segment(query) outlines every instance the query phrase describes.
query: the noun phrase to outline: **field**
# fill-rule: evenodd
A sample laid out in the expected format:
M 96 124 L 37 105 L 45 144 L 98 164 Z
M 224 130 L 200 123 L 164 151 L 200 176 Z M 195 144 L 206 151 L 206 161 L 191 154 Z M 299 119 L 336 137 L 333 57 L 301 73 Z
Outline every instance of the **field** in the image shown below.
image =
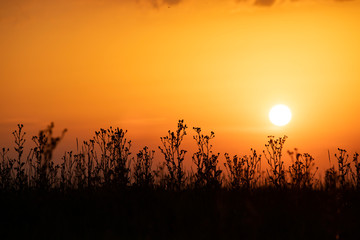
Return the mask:
M 260 156 L 254 149 L 250 156 L 239 157 L 226 155 L 225 171 L 220 170 L 218 161 L 219 155 L 212 153 L 210 144 L 215 134 L 203 135 L 200 128 L 194 128 L 195 133 L 193 137 L 199 150 L 191 156 L 196 170 L 192 172 L 185 172 L 182 165 L 186 152 L 181 146 L 182 139 L 187 133 L 187 127 L 183 120 L 179 120 L 177 131 L 169 131 L 167 136 L 161 138 L 162 144 L 159 148 L 164 157 L 164 163 L 153 168 L 153 151 L 145 147 L 131 158 L 130 142 L 126 138 L 126 131 L 116 128 L 102 129 L 95 133 L 94 138 L 82 144 L 81 150 L 76 153 L 69 152 L 64 155 L 60 163 L 55 163 L 51 154 L 63 137 L 52 136 L 53 124 L 33 138 L 35 145 L 25 157 L 23 147 L 25 140 L 23 126 L 19 124 L 18 129 L 14 131 L 15 145 L 13 157 L 9 149 L 3 148 L 1 153 L 0 174 L 1 233 L 4 239 L 199 239 L 358 239 L 360 235 L 358 228 L 360 212 L 359 171 L 358 154 L 354 154 L 351 162 L 345 150 L 341 149 L 336 156 L 337 165 L 327 169 L 324 179 L 316 179 L 315 174 L 317 169 L 313 158 L 309 154 L 289 153 L 293 158 L 293 164 L 286 169 L 282 160 L 282 150 L 287 136 L 277 138 L 270 136 L 264 152 Z M 260 166 L 266 164 L 266 168 L 261 170 Z
M 241 191 L 189 191 L 173 192 L 157 190 L 147 191 L 128 190 L 118 191 L 113 190 L 85 191 L 76 191 L 65 194 L 57 192 L 44 193 L 36 192 L 1 194 L 1 228 L 3 239 L 135 239 L 358 239 L 359 235 L 358 229 L 360 209 L 360 195 L 356 192 L 342 192 L 308 191 L 304 192 L 282 191 L 277 191 L 273 189 L 260 189 L 253 192 Z

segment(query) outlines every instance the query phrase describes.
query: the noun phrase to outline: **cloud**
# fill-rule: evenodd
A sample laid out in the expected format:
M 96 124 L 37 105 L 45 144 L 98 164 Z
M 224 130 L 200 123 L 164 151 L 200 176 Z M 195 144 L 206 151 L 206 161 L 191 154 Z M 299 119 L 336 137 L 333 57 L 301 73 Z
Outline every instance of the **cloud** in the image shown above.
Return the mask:
M 226 7 L 237 8 L 237 6 L 247 8 L 250 6 L 255 7 L 266 7 L 270 8 L 279 5 L 290 3 L 316 1 L 314 0 L 207 0 L 203 1 L 195 0 L 74 0 L 70 1 L 56 0 L 49 1 L 45 0 L 0 0 L 0 23 L 4 22 L 12 24 L 17 24 L 25 19 L 29 19 L 32 17 L 56 11 L 66 13 L 76 10 L 80 12 L 89 9 L 111 8 L 115 5 L 121 5 L 125 8 L 129 6 L 138 7 L 142 9 L 158 9 L 158 10 L 178 7 L 187 4 L 188 8 L 197 10 L 209 7 L 221 8 L 222 6 Z M 358 0 L 324 0 L 329 3 L 334 2 L 343 3 Z
M 167 7 L 174 6 L 179 4 L 184 1 L 182 0 L 139 0 L 132 0 L 135 1 L 139 4 L 144 3 L 150 4 L 153 7 L 157 9 L 163 7 Z
M 166 4 L 171 5 L 175 5 L 179 4 L 182 0 L 164 0 L 163 3 Z
M 273 5 L 276 1 L 277 0 L 256 0 L 254 3 L 254 5 L 259 6 L 264 6 L 269 7 Z
M 271 7 L 275 5 L 277 3 L 281 5 L 281 4 L 286 3 L 299 2 L 303 1 L 304 2 L 308 0 L 207 0 L 207 2 L 203 1 L 206 3 L 214 4 L 225 5 L 229 3 L 233 3 L 251 5 L 261 7 Z M 190 2 L 196 3 L 197 0 L 133 0 L 139 3 L 142 2 L 146 2 L 150 3 L 153 7 L 158 8 L 170 6 L 174 6 L 179 5 L 185 3 L 192 3 Z M 355 1 L 357 0 L 330 0 L 327 2 L 344 2 Z

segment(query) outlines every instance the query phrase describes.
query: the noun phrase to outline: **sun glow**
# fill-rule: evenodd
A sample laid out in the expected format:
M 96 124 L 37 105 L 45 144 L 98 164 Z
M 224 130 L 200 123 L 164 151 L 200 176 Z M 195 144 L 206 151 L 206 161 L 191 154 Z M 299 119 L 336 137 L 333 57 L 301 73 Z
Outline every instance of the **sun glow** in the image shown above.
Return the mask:
M 274 125 L 279 126 L 283 126 L 289 123 L 292 117 L 292 115 L 290 109 L 285 105 L 280 104 L 278 105 L 273 106 L 269 113 L 269 119 Z

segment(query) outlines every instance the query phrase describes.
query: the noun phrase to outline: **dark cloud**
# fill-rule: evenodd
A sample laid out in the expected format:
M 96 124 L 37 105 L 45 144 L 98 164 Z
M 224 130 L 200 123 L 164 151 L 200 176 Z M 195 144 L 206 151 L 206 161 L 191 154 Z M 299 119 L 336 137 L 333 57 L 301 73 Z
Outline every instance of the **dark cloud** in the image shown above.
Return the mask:
M 23 13 L 25 16 L 26 9 L 27 8 L 23 6 L 38 4 L 36 5 L 49 5 L 59 3 L 66 5 L 70 3 L 70 2 L 75 5 L 78 3 L 85 5 L 91 5 L 91 3 L 95 3 L 105 5 L 108 3 L 115 4 L 123 4 L 132 3 L 142 5 L 140 4 L 145 4 L 156 9 L 171 7 L 175 7 L 181 4 L 186 3 L 190 3 L 198 1 L 205 1 L 203 0 L 74 0 L 70 1 L 56 0 L 51 1 L 43 0 L 0 0 L 0 21 L 9 18 L 11 18 L 13 13 Z M 287 1 L 294 2 L 298 2 L 303 0 L 205 0 L 212 4 L 226 4 L 226 2 L 234 2 L 240 4 L 245 3 L 260 7 L 272 7 L 277 3 L 281 4 Z M 338 2 L 343 2 L 356 1 L 358 0 L 329 0 L 329 2 L 333 1 Z
M 145 0 L 145 2 L 148 1 L 151 5 L 152 6 L 155 8 L 160 8 L 162 6 L 172 6 L 180 4 L 180 3 L 184 1 L 182 0 Z M 139 2 L 138 0 L 137 2 Z
M 274 5 L 278 2 L 280 4 L 285 2 L 286 1 L 294 2 L 303 1 L 301 0 L 253 0 L 255 1 L 249 0 L 227 0 L 236 2 L 240 4 L 241 3 L 252 2 L 252 5 L 262 7 L 270 7 Z M 184 2 L 191 2 L 192 0 L 143 0 L 139 0 L 137 1 L 150 2 L 153 7 L 159 8 L 169 6 L 173 6 L 178 5 Z M 214 3 L 218 3 L 220 4 L 226 2 L 226 0 L 215 0 L 211 1 Z M 338 2 L 342 2 L 357 1 L 355 0 L 333 0 L 332 1 Z M 193 0 L 194 1 L 194 2 L 197 0 Z
M 254 4 L 254 5 L 259 6 L 265 6 L 269 7 L 273 5 L 276 1 L 277 0 L 256 0 Z
M 164 2 L 163 0 L 164 4 L 172 5 L 176 5 L 180 3 L 181 2 L 183 1 L 181 0 L 164 0 Z

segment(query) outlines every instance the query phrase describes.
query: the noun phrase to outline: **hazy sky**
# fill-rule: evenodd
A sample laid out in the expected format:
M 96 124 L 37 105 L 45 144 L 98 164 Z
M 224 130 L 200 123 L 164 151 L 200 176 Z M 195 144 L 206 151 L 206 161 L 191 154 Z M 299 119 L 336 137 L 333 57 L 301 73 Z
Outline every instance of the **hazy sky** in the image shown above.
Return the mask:
M 100 127 L 118 126 L 129 130 L 128 137 L 133 139 L 135 149 L 147 145 L 154 149 L 160 144 L 159 136 L 164 136 L 169 129 L 175 130 L 177 119 L 184 119 L 190 128 L 200 125 L 206 133 L 215 130 L 214 152 L 247 155 L 252 147 L 262 151 L 268 135 L 281 136 L 285 134 L 289 137 L 285 149 L 299 148 L 299 152 L 307 152 L 314 155 L 319 165 L 328 166 L 327 149 L 334 153 L 337 147 L 346 148 L 352 153 L 360 150 L 360 44 L 360 1 L 275 1 L 271 0 L 235 1 L 150 0 L 146 1 L 86 0 L 61 1 L 31 0 L 0 0 L 0 146 L 8 146 L 17 123 L 23 123 L 30 136 L 53 120 L 58 131 L 66 127 L 69 131 L 61 146 L 61 150 L 73 148 L 77 136 L 81 140 L 89 138 Z M 286 127 L 275 127 L 268 121 L 268 113 L 271 107 L 279 102 L 292 108 L 293 120 Z M 186 145 L 192 145 L 193 130 L 189 128 Z

